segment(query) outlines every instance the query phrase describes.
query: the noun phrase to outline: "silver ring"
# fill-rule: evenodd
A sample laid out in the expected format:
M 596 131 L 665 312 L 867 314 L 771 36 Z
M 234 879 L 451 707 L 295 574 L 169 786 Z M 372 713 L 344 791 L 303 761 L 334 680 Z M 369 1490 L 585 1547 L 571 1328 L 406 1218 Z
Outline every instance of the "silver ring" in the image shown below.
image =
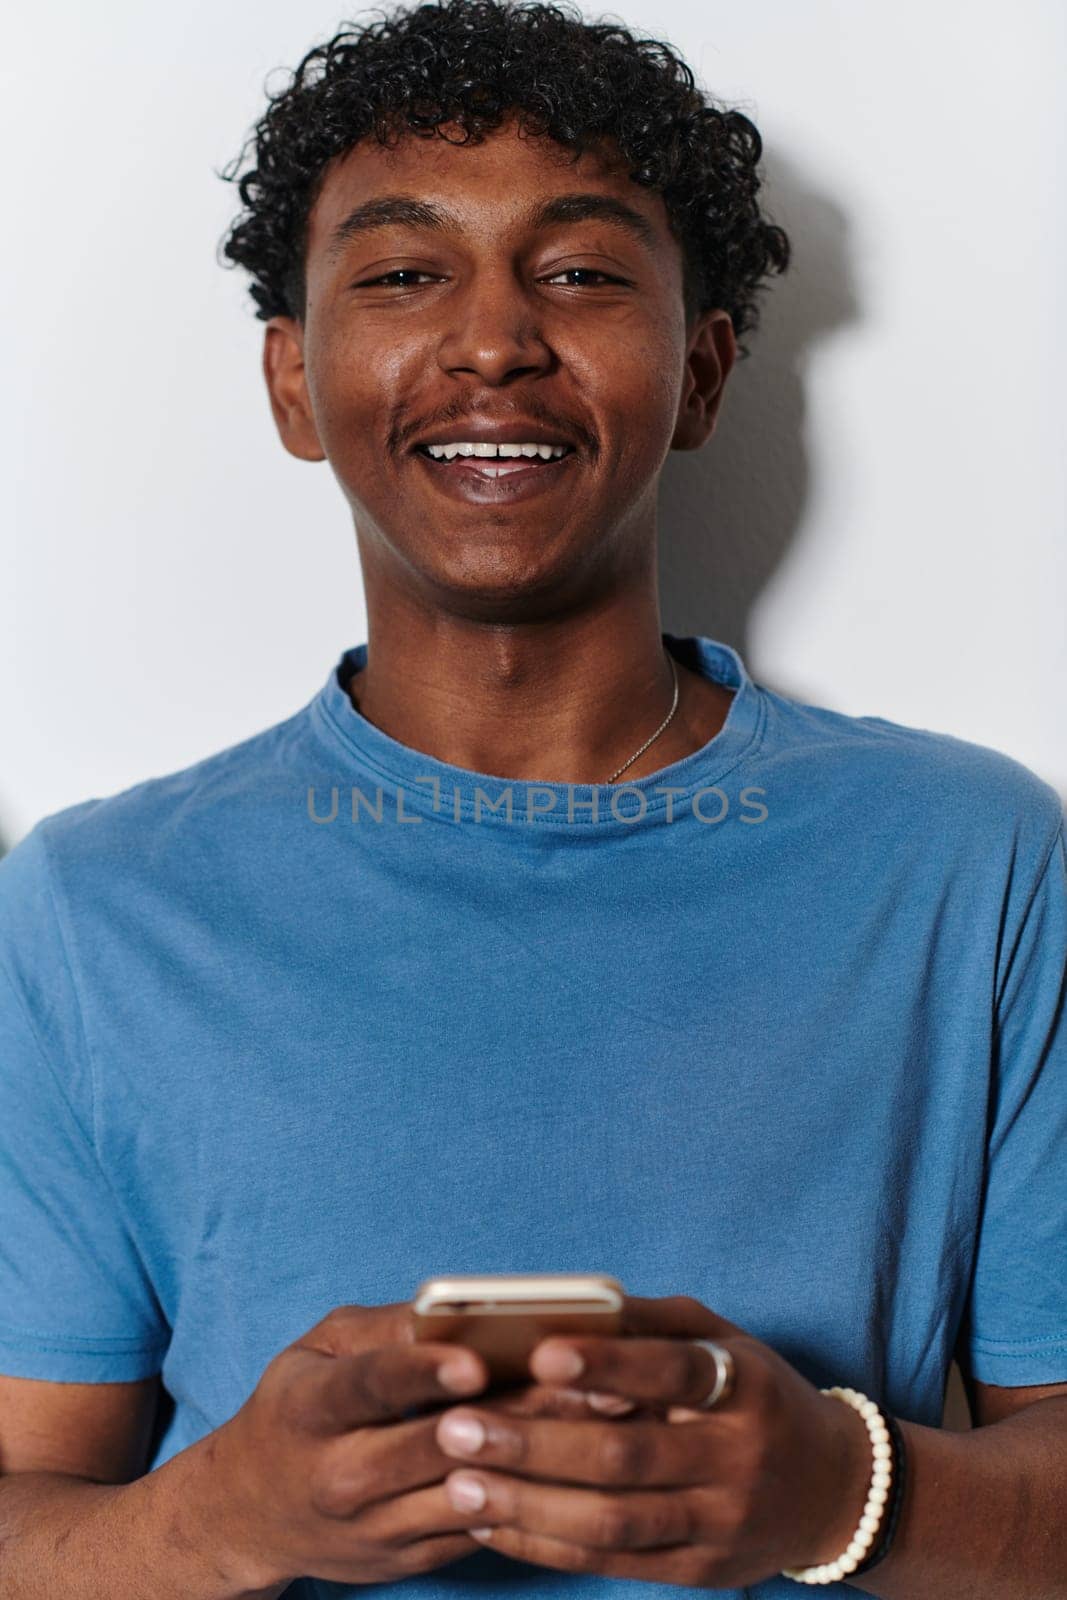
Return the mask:
M 707 1351 L 715 1361 L 716 1375 L 714 1384 L 708 1395 L 701 1401 L 697 1403 L 695 1409 L 711 1409 L 730 1396 L 734 1390 L 735 1370 L 734 1359 L 730 1351 L 720 1344 L 713 1341 L 699 1340 L 690 1341 Z

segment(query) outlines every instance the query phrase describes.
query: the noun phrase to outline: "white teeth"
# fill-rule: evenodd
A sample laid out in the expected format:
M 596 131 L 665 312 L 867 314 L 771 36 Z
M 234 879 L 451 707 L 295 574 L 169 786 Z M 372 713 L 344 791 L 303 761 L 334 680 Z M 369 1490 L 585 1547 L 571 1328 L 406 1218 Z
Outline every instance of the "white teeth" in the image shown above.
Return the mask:
M 424 447 L 434 459 L 453 460 L 456 456 L 493 458 L 500 457 L 537 456 L 545 460 L 559 458 L 567 452 L 568 446 L 535 443 L 523 444 L 497 444 L 485 442 L 459 442 L 439 445 L 429 444 Z

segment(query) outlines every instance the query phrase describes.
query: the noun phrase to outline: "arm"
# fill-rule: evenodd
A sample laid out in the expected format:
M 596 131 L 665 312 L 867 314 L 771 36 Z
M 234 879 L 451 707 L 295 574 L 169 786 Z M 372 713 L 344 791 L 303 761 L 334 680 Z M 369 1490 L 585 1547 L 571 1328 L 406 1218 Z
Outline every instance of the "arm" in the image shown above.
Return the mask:
M 890 1554 L 866 1575 L 850 1577 L 851 1586 L 887 1600 L 934 1595 L 941 1600 L 1062 1600 L 1067 1593 L 1067 1384 L 1033 1382 L 1056 1362 L 1062 1375 L 1065 1265 L 1064 1151 L 1067 1115 L 1063 1068 L 1067 1061 L 1063 982 L 1067 956 L 1067 861 L 1062 815 L 1055 816 L 1056 829 L 1035 876 L 1016 871 L 1009 887 L 997 971 L 991 1112 L 985 1199 L 971 1298 L 957 1351 L 975 1426 L 972 1432 L 952 1433 L 901 1422 L 910 1459 L 905 1501 Z M 976 1353 L 985 1372 L 1027 1372 L 1032 1382 L 1026 1387 L 1007 1387 L 966 1379 Z M 1050 813 L 1060 813 L 1059 797 L 1048 794 Z
M 226 1541 L 215 1529 L 212 1509 L 221 1499 L 213 1475 L 214 1435 L 210 1434 L 152 1472 L 129 1483 L 106 1484 L 56 1472 L 27 1472 L 0 1476 L 0 1589 L 13 1600 L 54 1600 L 60 1593 L 68 1600 L 164 1600 L 276 1600 L 287 1585 L 255 1590 L 243 1588 L 228 1557 Z
M 905 1501 L 891 1551 L 869 1574 L 849 1577 L 849 1586 L 886 1600 L 913 1600 L 920 1595 L 954 1600 L 1067 1600 L 1067 1522 L 1062 1511 L 1067 1501 L 1067 1384 L 1015 1390 L 975 1383 L 972 1403 L 977 1425 L 973 1431 L 954 1433 L 900 1421 L 909 1455 Z

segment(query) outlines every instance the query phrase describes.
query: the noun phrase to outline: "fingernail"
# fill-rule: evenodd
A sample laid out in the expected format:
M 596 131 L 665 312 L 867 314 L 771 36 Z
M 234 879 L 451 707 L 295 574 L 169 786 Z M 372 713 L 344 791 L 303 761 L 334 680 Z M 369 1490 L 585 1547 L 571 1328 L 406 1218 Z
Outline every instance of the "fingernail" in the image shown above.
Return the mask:
M 472 1418 L 450 1416 L 443 1419 L 439 1426 L 438 1437 L 444 1448 L 453 1447 L 464 1453 L 475 1453 L 484 1445 L 487 1431 L 479 1420 Z
M 446 1362 L 436 1370 L 438 1381 L 445 1387 L 459 1393 L 465 1393 L 481 1387 L 481 1377 L 468 1362 Z
M 538 1359 L 538 1371 L 550 1379 L 559 1379 L 564 1380 L 576 1377 L 584 1371 L 585 1364 L 581 1355 L 572 1349 L 545 1349 Z
M 621 1415 L 634 1409 L 634 1402 L 619 1396 L 603 1393 L 589 1391 L 586 1395 L 587 1402 L 592 1409 L 610 1415 Z
M 487 1496 L 485 1487 L 478 1479 L 464 1475 L 450 1477 L 447 1484 L 450 1500 L 457 1509 L 480 1509 L 485 1505 Z

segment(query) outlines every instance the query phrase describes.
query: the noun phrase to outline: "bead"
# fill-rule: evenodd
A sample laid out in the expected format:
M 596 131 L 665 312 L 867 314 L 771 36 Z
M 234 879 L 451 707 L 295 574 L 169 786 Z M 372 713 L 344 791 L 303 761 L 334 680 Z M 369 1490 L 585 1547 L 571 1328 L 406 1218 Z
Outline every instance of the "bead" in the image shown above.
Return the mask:
M 783 1576 L 808 1585 L 836 1583 L 853 1571 L 867 1555 L 880 1528 L 892 1481 L 893 1448 L 890 1434 L 877 1404 L 854 1389 L 842 1386 L 821 1389 L 821 1393 L 833 1396 L 852 1406 L 864 1420 L 872 1448 L 872 1475 L 866 1501 L 859 1525 L 845 1552 L 836 1561 L 802 1569 L 784 1569 Z

